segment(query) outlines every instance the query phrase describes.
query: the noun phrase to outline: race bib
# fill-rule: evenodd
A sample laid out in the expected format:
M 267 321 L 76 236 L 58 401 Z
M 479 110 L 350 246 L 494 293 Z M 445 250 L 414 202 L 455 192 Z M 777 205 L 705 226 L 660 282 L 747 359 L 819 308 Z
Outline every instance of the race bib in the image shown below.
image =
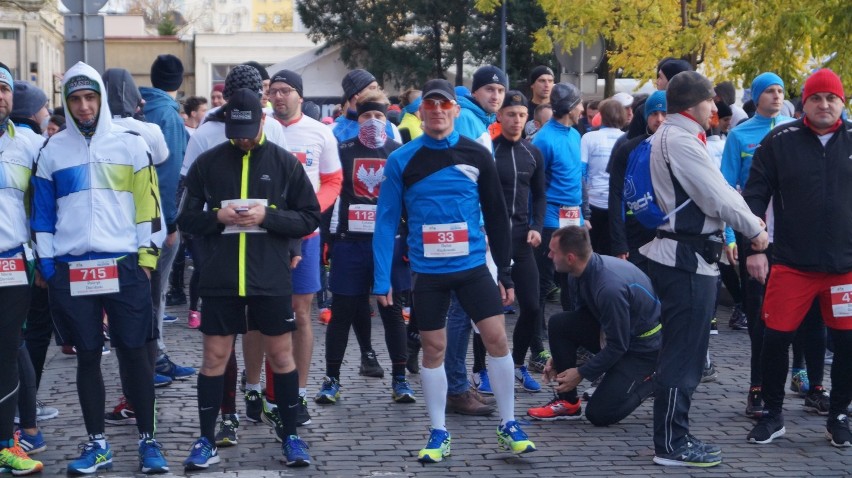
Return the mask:
M 424 256 L 428 258 L 439 258 L 465 256 L 469 254 L 468 225 L 464 222 L 447 224 L 429 225 L 423 225 L 423 234 Z
M 20 253 L 12 257 L 0 259 L 0 287 L 28 285 L 28 280 L 26 272 L 26 263 L 23 257 L 23 254 Z
M 117 264 L 114 258 L 83 261 L 69 262 L 70 286 L 70 292 L 71 296 L 82 296 L 106 294 L 119 292 L 119 285 Z
M 560 228 L 568 226 L 581 226 L 580 206 L 561 206 L 559 209 L 559 226 Z
M 373 233 L 375 228 L 376 209 L 377 205 L 367 204 L 350 204 L 348 212 L 348 228 L 350 232 Z
M 830 287 L 831 297 L 832 313 L 835 318 L 848 317 L 852 317 L 852 284 L 847 284 Z

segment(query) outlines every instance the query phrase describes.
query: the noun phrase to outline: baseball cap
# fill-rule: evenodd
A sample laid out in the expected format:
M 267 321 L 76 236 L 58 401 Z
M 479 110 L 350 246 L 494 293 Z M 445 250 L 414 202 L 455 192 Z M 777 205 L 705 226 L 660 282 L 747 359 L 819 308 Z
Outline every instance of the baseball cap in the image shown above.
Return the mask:
M 261 121 L 263 114 L 259 99 L 256 92 L 250 89 L 244 88 L 240 88 L 233 93 L 230 98 L 225 107 L 225 134 L 228 139 L 251 139 L 256 138 L 260 129 Z
M 423 93 L 422 98 L 427 98 L 434 95 L 438 95 L 450 100 L 456 100 L 455 92 L 451 84 L 447 80 L 441 79 L 432 79 L 425 83 L 422 89 Z

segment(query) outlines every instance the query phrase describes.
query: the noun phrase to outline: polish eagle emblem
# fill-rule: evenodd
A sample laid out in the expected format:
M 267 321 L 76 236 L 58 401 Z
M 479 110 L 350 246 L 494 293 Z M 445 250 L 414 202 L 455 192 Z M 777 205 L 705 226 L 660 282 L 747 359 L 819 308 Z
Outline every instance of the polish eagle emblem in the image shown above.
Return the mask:
M 354 184 L 355 194 L 362 197 L 373 198 L 378 197 L 379 193 L 379 186 L 382 182 L 383 177 L 385 173 L 385 162 L 383 159 L 365 158 L 357 158 L 355 162 L 354 174 L 355 178 Z

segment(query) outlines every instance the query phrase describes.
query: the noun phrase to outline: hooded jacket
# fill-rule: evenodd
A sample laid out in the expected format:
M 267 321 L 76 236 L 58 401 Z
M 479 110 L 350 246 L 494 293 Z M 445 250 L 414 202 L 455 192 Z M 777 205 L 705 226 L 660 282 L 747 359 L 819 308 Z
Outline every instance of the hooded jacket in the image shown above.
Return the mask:
M 186 150 L 189 137 L 179 112 L 180 106 L 176 100 L 163 91 L 155 88 L 143 87 L 140 92 L 145 101 L 144 112 L 147 120 L 159 126 L 163 133 L 170 152 L 168 160 L 156 167 L 159 180 L 160 193 L 162 202 L 163 214 L 169 233 L 175 232 L 176 228 L 175 224 L 177 213 L 177 188 L 180 177 L 180 173 Z
M 588 165 L 581 161 L 581 137 L 578 131 L 572 126 L 566 126 L 560 123 L 555 119 L 551 119 L 537 132 L 532 142 L 541 152 L 544 159 L 546 183 L 547 208 L 544 221 L 544 228 L 559 228 L 559 206 L 580 206 L 583 213 L 581 217 L 587 219 L 590 214 L 587 210 L 588 199 L 584 196 L 583 179 L 586 175 Z
M 496 121 L 496 115 L 485 112 L 472 96 L 459 96 L 458 100 L 461 110 L 459 117 L 455 119 L 454 130 L 460 134 L 473 140 L 487 148 L 489 152 L 493 152 L 493 143 L 488 129 L 490 125 Z
M 136 85 L 128 71 L 123 69 L 109 69 L 104 72 L 103 79 L 107 87 L 107 98 L 112 115 L 113 123 L 140 134 L 147 144 L 152 154 L 152 159 L 155 166 L 162 164 L 169 158 L 169 149 L 162 132 L 158 126 L 141 120 L 136 113 L 142 98 Z
M 54 275 L 54 260 L 66 262 L 102 258 L 114 258 L 138 253 L 138 265 L 154 269 L 165 234 L 160 211 L 160 200 L 156 174 L 147 145 L 139 134 L 112 123 L 106 90 L 99 74 L 87 64 L 79 62 L 64 73 L 62 102 L 66 112 L 66 129 L 54 135 L 41 150 L 32 183 L 33 195 L 31 226 L 42 274 L 48 279 Z M 100 107 L 94 134 L 89 138 L 84 137 L 71 113 L 64 93 L 68 82 L 78 76 L 83 76 L 97 83 L 100 89 Z
M 0 138 L 0 258 L 10 257 L 18 252 L 23 244 L 29 241 L 29 232 L 27 223 L 25 202 L 25 194 L 28 188 L 33 164 L 32 146 L 28 138 L 18 133 L 11 120 L 7 119 L 7 128 Z

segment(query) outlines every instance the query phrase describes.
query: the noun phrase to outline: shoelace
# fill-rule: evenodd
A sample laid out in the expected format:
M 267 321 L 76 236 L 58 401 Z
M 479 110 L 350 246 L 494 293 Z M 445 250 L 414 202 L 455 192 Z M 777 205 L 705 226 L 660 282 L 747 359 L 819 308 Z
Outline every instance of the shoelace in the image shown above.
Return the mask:
M 447 434 L 446 432 L 438 433 L 437 434 L 438 430 L 433 430 L 430 434 L 430 438 L 426 448 L 437 448 L 441 446 L 446 439 Z
M 6 448 L 8 452 L 18 458 L 26 460 L 30 459 L 29 457 L 19 445 L 16 438 L 14 446 L 10 448 Z
M 146 440 L 143 444 L 147 445 L 144 450 L 144 457 L 148 458 L 161 456 L 159 450 L 163 447 L 160 443 L 153 440 Z
M 291 451 L 295 450 L 299 451 L 303 451 L 309 448 L 309 445 L 300 438 L 292 438 L 287 440 L 287 444 L 286 445 Z

